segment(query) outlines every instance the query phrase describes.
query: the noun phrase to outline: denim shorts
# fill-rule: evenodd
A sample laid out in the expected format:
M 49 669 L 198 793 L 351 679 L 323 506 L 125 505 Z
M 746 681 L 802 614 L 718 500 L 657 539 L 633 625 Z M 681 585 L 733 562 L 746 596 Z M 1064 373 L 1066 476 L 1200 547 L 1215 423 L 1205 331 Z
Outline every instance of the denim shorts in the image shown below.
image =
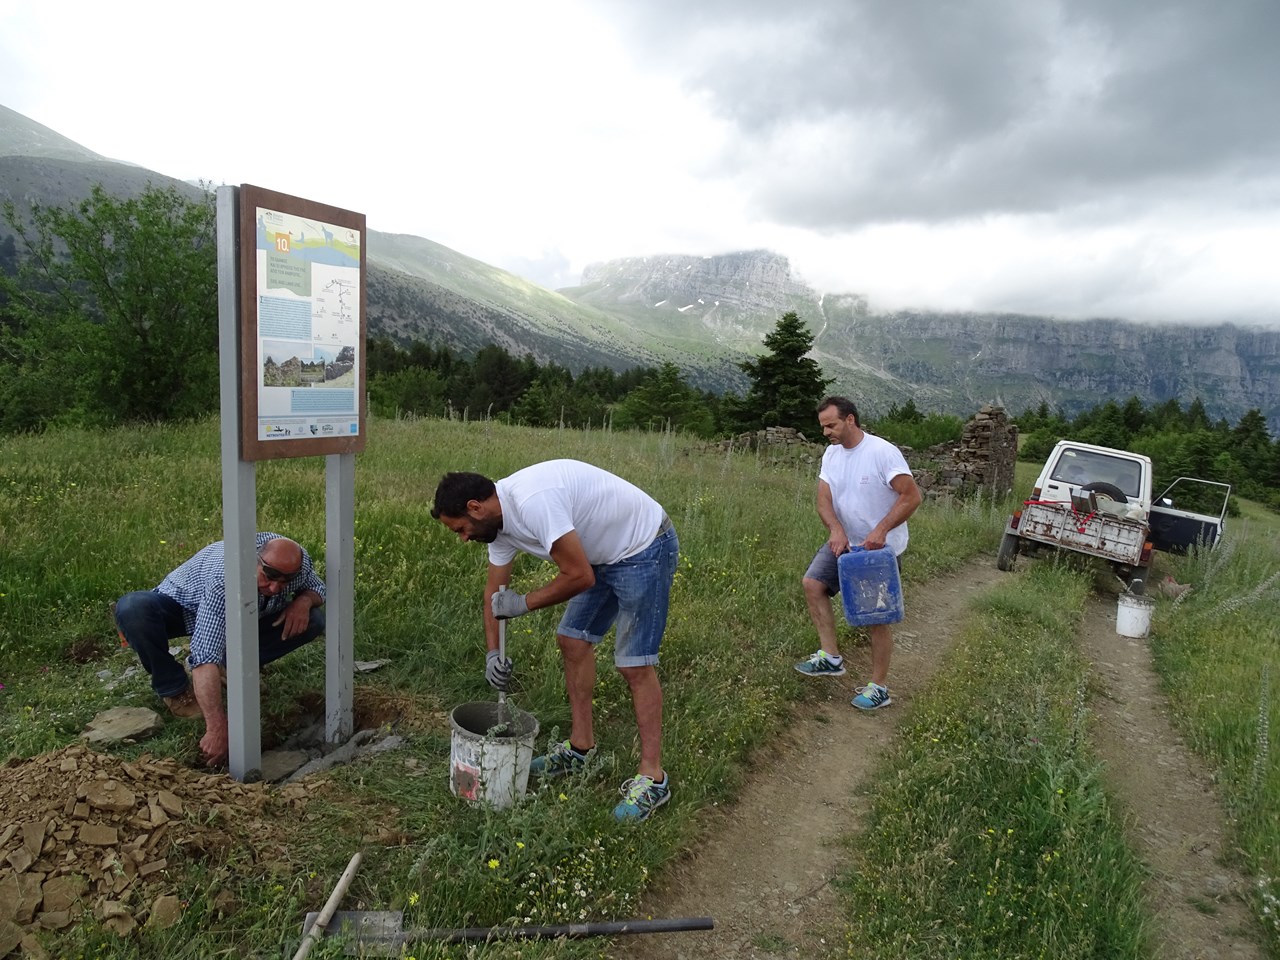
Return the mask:
M 828 543 L 823 543 L 817 552 L 805 573 L 804 578 L 818 581 L 825 584 L 830 595 L 835 596 L 840 592 L 840 587 L 838 571 L 838 559 L 832 552 Z M 901 556 L 895 558 L 897 563 L 899 574 L 901 574 Z
M 558 635 L 595 644 L 600 642 L 613 624 L 617 624 L 614 661 L 619 668 L 656 665 L 668 614 L 670 592 L 678 562 L 678 538 L 673 528 L 658 535 L 650 545 L 636 554 L 616 563 L 593 567 L 596 584 L 570 600 L 557 630 Z

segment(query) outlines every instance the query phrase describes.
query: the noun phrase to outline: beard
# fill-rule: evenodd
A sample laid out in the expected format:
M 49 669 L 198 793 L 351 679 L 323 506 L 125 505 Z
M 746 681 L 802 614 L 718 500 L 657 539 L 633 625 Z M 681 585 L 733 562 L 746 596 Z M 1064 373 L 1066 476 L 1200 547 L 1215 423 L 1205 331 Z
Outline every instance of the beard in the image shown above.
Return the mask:
M 487 544 L 494 542 L 502 527 L 501 519 L 490 519 L 482 521 L 473 519 L 473 530 L 469 536 L 470 540 Z

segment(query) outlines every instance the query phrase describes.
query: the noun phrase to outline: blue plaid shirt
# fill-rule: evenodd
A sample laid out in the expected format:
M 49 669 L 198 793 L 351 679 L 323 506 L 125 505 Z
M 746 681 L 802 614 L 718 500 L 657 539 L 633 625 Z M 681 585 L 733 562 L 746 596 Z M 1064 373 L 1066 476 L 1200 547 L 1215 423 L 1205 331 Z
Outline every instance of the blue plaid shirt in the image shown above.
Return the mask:
M 155 591 L 175 600 L 184 609 L 184 621 L 191 642 L 188 663 L 193 668 L 207 663 L 226 664 L 226 610 L 224 542 L 219 541 L 204 548 L 165 577 Z M 297 574 L 286 583 L 282 591 L 274 596 L 259 595 L 259 618 L 277 615 L 300 593 L 309 590 L 325 598 L 325 584 L 314 571 L 309 555 L 303 548 L 301 565 Z M 259 552 L 268 541 L 281 538 L 279 534 L 265 532 L 256 534 L 256 545 Z

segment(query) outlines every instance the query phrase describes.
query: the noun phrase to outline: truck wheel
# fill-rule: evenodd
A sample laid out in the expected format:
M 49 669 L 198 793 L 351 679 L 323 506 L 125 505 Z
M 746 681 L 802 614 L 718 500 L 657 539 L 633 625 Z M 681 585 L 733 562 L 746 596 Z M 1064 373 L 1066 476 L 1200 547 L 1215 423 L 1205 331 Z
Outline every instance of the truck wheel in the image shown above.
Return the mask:
M 1108 482 L 1098 481 L 1086 484 L 1081 487 L 1081 491 L 1090 491 L 1119 503 L 1123 504 L 1127 502 L 1127 498 L 1121 489 L 1115 485 Z
M 1018 548 L 1019 537 L 1014 534 L 1006 533 L 1003 537 L 997 554 L 996 563 L 998 569 L 1007 572 L 1013 570 Z

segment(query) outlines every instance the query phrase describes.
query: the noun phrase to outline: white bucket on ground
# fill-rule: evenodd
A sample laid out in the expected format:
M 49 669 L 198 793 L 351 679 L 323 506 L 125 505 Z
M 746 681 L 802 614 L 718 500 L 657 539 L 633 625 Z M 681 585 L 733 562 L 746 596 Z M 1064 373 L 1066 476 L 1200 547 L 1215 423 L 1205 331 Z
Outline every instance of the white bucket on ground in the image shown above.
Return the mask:
M 539 729 L 537 721 L 532 715 L 511 705 L 485 701 L 464 704 L 454 709 L 451 715 L 452 732 L 450 770 L 450 789 L 455 795 L 471 802 L 485 803 L 495 808 L 507 808 L 526 792 L 535 739 Z
M 1116 626 L 1118 635 L 1131 638 L 1146 638 L 1149 634 L 1152 615 L 1155 604 L 1152 598 L 1122 594 L 1119 598 Z

